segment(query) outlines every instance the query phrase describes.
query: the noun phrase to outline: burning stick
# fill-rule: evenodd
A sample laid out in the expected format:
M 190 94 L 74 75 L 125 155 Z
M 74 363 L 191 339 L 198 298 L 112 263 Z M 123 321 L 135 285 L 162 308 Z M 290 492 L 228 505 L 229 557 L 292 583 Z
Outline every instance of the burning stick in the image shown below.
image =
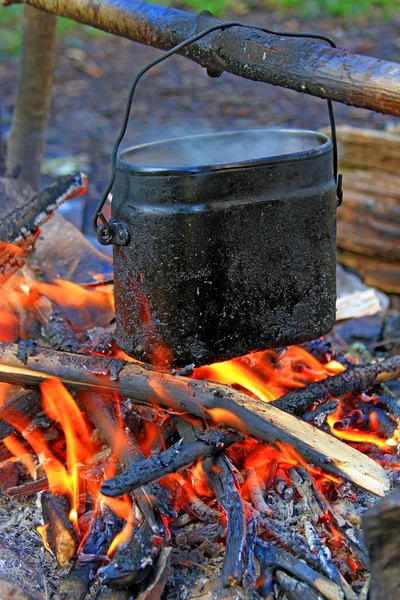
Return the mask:
M 112 479 L 104 482 L 101 487 L 101 491 L 104 495 L 114 497 L 122 495 L 177 471 L 186 466 L 193 464 L 196 460 L 206 458 L 219 453 L 225 448 L 240 440 L 240 436 L 236 434 L 231 434 L 213 429 L 209 432 L 200 435 L 198 440 L 184 444 L 180 441 L 166 450 L 143 460 L 133 462 L 126 470 Z
M 78 541 L 72 525 L 68 518 L 70 508 L 68 500 L 64 496 L 53 495 L 48 492 L 43 492 L 40 497 L 41 502 L 43 519 L 45 524 L 45 533 L 48 545 L 55 556 L 58 562 L 61 567 L 68 567 L 77 550 Z
M 120 429 L 111 413 L 108 409 L 107 405 L 97 394 L 91 393 L 84 393 L 79 396 L 80 403 L 88 414 L 93 422 L 102 434 L 107 443 L 113 450 L 117 450 L 118 459 L 122 467 L 125 468 L 135 464 L 138 459 L 142 459 L 144 455 L 141 452 L 132 434 L 127 430 Z M 163 535 L 164 531 L 164 526 L 161 520 L 154 513 L 150 499 L 158 500 L 156 507 L 168 517 L 175 517 L 176 513 L 170 504 L 168 497 L 163 487 L 157 485 L 157 488 L 146 486 L 134 492 L 134 496 L 142 512 L 149 519 L 154 535 Z M 121 432 L 125 436 L 121 440 Z
M 66 578 L 62 583 L 59 589 L 55 600 L 83 600 L 86 596 L 92 580 L 100 565 L 107 559 L 106 554 L 112 541 L 123 526 L 123 521 L 116 515 L 112 509 L 105 504 L 103 500 L 99 499 L 96 504 L 95 513 L 91 521 L 90 529 L 83 542 L 78 559 L 77 564 L 71 569 Z
M 225 385 L 190 379 L 151 371 L 140 365 L 98 356 L 86 356 L 60 352 L 37 347 L 33 351 L 33 355 L 26 358 L 26 366 L 16 357 L 18 345 L 4 342 L 0 344 L 0 380 L 21 385 L 37 385 L 43 381 L 56 377 L 69 388 L 81 390 L 86 389 L 107 392 L 118 390 L 121 395 L 135 399 L 135 403 L 157 403 L 165 408 L 182 413 L 186 412 L 215 422 L 219 422 L 270 443 L 281 442 L 290 444 L 309 463 L 317 465 L 324 470 L 351 482 L 379 496 L 383 496 L 389 489 L 389 481 L 383 469 L 373 460 L 313 426 L 264 402 L 255 400 Z M 394 357 L 377 364 L 350 371 L 351 376 L 343 379 L 344 374 L 338 375 L 296 391 L 301 397 L 308 397 L 308 388 L 312 389 L 311 396 L 316 397 L 315 386 L 321 386 L 326 395 L 331 388 L 345 394 L 344 383 L 354 390 L 350 377 L 355 377 L 357 390 L 361 388 L 360 380 L 368 387 L 400 376 L 400 357 Z M 341 383 L 339 391 L 336 382 L 338 377 Z
M 305 597 L 308 600 L 319 600 L 319 595 L 312 590 L 308 585 L 301 582 L 289 576 L 282 571 L 277 570 L 276 575 L 277 579 L 280 586 L 290 600 L 303 600 Z
M 2 440 L 14 432 L 15 432 L 15 428 L 7 422 L 12 417 L 14 418 L 18 415 L 22 414 L 27 417 L 32 417 L 38 414 L 41 410 L 40 393 L 36 390 L 31 390 L 29 391 L 25 391 L 15 397 L 4 405 L 0 407 L 0 440 Z
M 207 477 L 208 484 L 222 507 L 225 511 L 227 516 L 228 526 L 226 542 L 227 550 L 225 554 L 222 570 L 222 582 L 224 587 L 240 584 L 243 576 L 242 556 L 246 538 L 244 510 L 240 494 L 237 489 L 234 478 L 226 458 L 222 455 L 218 455 L 217 457 L 205 459 L 202 464 Z
M 292 414 L 299 416 L 303 415 L 312 407 L 314 403 L 318 403 L 350 393 L 358 393 L 369 389 L 374 386 L 400 377 L 400 356 L 395 356 L 364 367 L 355 367 L 349 368 L 341 373 L 320 381 L 312 383 L 301 389 L 292 391 L 286 394 L 273 402 L 274 406 Z
M 87 185 L 87 176 L 81 173 L 60 178 L 56 183 L 42 190 L 23 206 L 12 211 L 0 222 L 0 286 L 16 271 L 23 266 L 25 257 L 30 251 L 39 234 L 39 226 L 46 222 L 51 215 L 63 202 L 85 192 Z
M 292 575 L 312 588 L 329 600 L 340 600 L 344 597 L 340 587 L 335 583 L 309 567 L 309 566 L 296 558 L 292 555 L 280 549 L 274 543 L 267 543 L 257 540 L 256 554 L 261 564 L 264 562 L 266 557 L 268 557 L 268 561 L 276 567 Z

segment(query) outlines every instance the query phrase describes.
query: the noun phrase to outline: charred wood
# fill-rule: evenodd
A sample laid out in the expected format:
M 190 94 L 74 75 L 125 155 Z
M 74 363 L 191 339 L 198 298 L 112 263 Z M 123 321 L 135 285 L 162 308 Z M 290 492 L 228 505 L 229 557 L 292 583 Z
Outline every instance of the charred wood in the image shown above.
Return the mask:
M 248 517 L 246 525 L 246 536 L 243 551 L 243 586 L 246 588 L 254 588 L 256 583 L 255 545 L 257 541 L 257 537 L 259 526 L 259 517 L 254 513 Z
M 108 406 L 108 401 L 103 399 L 99 395 L 92 392 L 80 393 L 78 400 L 93 422 L 102 434 L 108 445 L 115 450 L 122 468 L 126 468 L 135 463 L 138 458 L 142 458 L 143 456 L 132 434 L 127 430 L 119 428 Z M 134 494 L 135 499 L 142 512 L 150 523 L 154 533 L 157 535 L 164 535 L 165 531 L 164 525 L 161 519 L 154 511 L 150 499 L 156 499 L 158 509 L 163 511 L 167 517 L 173 517 L 177 515 L 170 504 L 167 494 L 161 486 L 155 488 L 146 486 L 137 490 Z M 124 440 L 121 444 L 121 434 L 124 434 Z
M 78 545 L 78 541 L 73 527 L 68 518 L 70 507 L 67 498 L 58 495 L 54 495 L 46 491 L 41 494 L 40 498 L 46 538 L 49 545 L 60 566 L 64 568 L 68 566 L 75 554 Z
M 260 566 L 260 577 L 259 577 L 257 590 L 260 596 L 265 600 L 271 600 L 274 598 L 273 593 L 274 575 L 276 567 L 274 557 L 274 545 L 265 543 L 258 540 L 255 549 L 255 556 L 256 556 Z
M 304 600 L 305 597 L 308 600 L 319 600 L 319 595 L 315 592 L 306 584 L 286 574 L 285 572 L 277 570 L 276 575 L 277 580 L 281 588 L 285 593 L 289 600 Z
M 55 305 L 47 322 L 42 327 L 42 334 L 47 340 L 49 344 L 53 349 L 68 352 L 77 352 L 81 344 L 72 329 L 72 326 L 69 320 L 63 315 L 61 310 Z
M 101 491 L 104 495 L 114 497 L 122 495 L 177 471 L 184 467 L 192 464 L 199 459 L 203 459 L 217 454 L 234 443 L 240 440 L 240 436 L 236 434 L 231 434 L 214 429 L 201 435 L 197 441 L 189 442 L 185 444 L 180 441 L 163 452 L 133 463 L 124 471 L 112 479 L 105 481 L 101 487 Z
M 208 485 L 213 492 L 226 514 L 228 523 L 227 528 L 226 547 L 227 547 L 222 568 L 222 582 L 224 587 L 241 584 L 243 576 L 243 551 L 246 539 L 246 533 L 244 509 L 240 494 L 237 489 L 235 480 L 230 467 L 225 456 L 219 455 L 212 458 L 208 458 L 203 461 L 202 465 L 207 478 Z
M 274 544 L 269 544 L 257 539 L 257 553 L 258 559 L 262 562 L 264 557 L 268 557 L 269 562 L 278 568 L 292 575 L 309 586 L 329 600 L 342 600 L 343 596 L 342 590 L 337 584 L 323 576 L 318 572 L 312 569 L 305 563 L 301 561 L 291 554 L 280 549 Z
M 37 193 L 27 204 L 12 211 L 0 222 L 0 286 L 15 272 L 24 265 L 24 259 L 31 249 L 39 234 L 39 226 L 49 218 L 56 208 L 66 201 L 84 192 L 87 185 L 87 176 L 80 173 L 73 176 L 66 176 L 61 178 L 55 183 Z M 17 246 L 16 250 L 9 245 Z
M 41 410 L 40 392 L 37 390 L 30 390 L 23 392 L 2 406 L 0 406 L 0 440 L 2 440 L 15 431 L 14 427 L 7 422 L 11 419 L 18 419 L 19 414 L 25 417 L 33 417 L 38 414 Z
M 323 403 L 319 404 L 312 410 L 311 410 L 301 417 L 303 420 L 309 423 L 313 423 L 316 425 L 321 426 L 324 421 L 325 421 L 326 417 L 335 412 L 337 408 L 338 404 L 338 400 L 333 400 Z
M 273 402 L 274 406 L 295 415 L 300 416 L 304 415 L 312 407 L 315 402 L 319 403 L 325 401 L 350 393 L 358 393 L 369 389 L 376 385 L 398 378 L 400 375 L 400 356 L 395 356 L 364 367 L 357 367 L 349 368 L 341 373 L 320 381 L 310 384 L 299 390 L 291 391 Z
M 221 517 L 223 516 L 221 512 L 209 506 L 199 498 L 193 495 L 183 507 L 185 511 L 194 517 L 201 521 L 205 523 L 221 523 Z
M 192 547 L 203 543 L 204 542 L 214 542 L 216 541 L 226 534 L 226 530 L 222 523 L 212 523 L 204 526 L 198 527 L 188 531 L 183 531 L 175 534 L 175 540 L 177 547 L 185 546 Z
M 129 539 L 125 544 L 118 546 L 115 553 L 114 558 L 109 564 L 101 568 L 99 572 L 101 580 L 105 585 L 118 588 L 141 584 L 150 574 L 153 569 L 159 553 L 161 549 L 162 538 L 156 537 L 146 518 L 141 524 L 135 525 Z
M 96 504 L 94 517 L 93 517 L 90 528 L 84 540 L 78 557 L 78 561 L 70 571 L 58 590 L 56 600 L 84 600 L 93 579 L 100 565 L 107 559 L 106 554 L 112 541 L 117 533 L 123 528 L 123 522 L 100 498 Z
M 99 393 L 117 390 L 124 396 L 132 398 L 138 403 L 158 402 L 160 406 L 182 413 L 187 412 L 214 422 L 223 422 L 228 426 L 271 443 L 284 442 L 291 444 L 310 464 L 314 464 L 381 497 L 390 487 L 384 470 L 371 459 L 333 437 L 269 404 L 255 400 L 227 386 L 210 382 L 194 380 L 151 371 L 139 365 L 105 357 L 70 354 L 36 347 L 24 366 L 17 357 L 17 345 L 3 342 L 0 345 L 0 381 L 25 385 L 36 385 L 51 377 L 58 377 L 68 388 L 82 390 L 96 389 Z M 352 369 L 350 379 L 355 379 L 359 388 L 362 380 L 367 387 L 400 376 L 400 357 L 393 357 L 387 361 L 359 369 Z M 315 386 L 325 385 L 325 394 L 331 393 L 330 384 L 319 382 L 295 392 L 302 398 L 312 396 L 314 400 L 319 398 L 320 391 L 316 391 Z M 336 380 L 341 375 L 330 378 Z
M 256 470 L 252 467 L 248 467 L 246 470 L 246 482 L 252 502 L 255 508 L 262 514 L 268 516 L 272 516 L 272 511 L 266 503 L 265 498 L 265 487 L 263 483 L 257 476 Z
M 331 558 L 331 554 L 329 550 L 315 531 L 311 523 L 305 519 L 304 524 L 305 534 L 311 550 L 318 560 L 320 564 L 320 567 L 326 575 L 342 589 L 346 600 L 357 600 L 357 597 L 349 585 L 342 576 Z
M 320 570 L 320 561 L 312 552 L 308 547 L 306 539 L 300 534 L 291 532 L 279 522 L 264 516 L 261 520 L 262 525 L 273 538 L 307 562 L 316 570 Z
M 21 485 L 8 488 L 7 493 L 10 496 L 17 498 L 34 495 L 49 489 L 49 480 L 45 477 L 34 481 L 30 481 L 25 483 Z

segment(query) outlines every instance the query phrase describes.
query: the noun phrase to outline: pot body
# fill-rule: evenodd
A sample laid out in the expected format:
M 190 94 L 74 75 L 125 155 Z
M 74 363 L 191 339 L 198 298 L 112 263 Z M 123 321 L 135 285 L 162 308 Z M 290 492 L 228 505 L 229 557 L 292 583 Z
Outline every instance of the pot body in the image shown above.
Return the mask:
M 322 335 L 332 328 L 335 318 L 336 282 L 336 187 L 332 172 L 332 144 L 326 136 L 313 132 L 282 130 L 255 130 L 196 136 L 154 143 L 123 151 L 118 158 L 111 219 L 126 224 L 131 238 L 127 246 L 114 246 L 114 262 L 117 341 L 126 353 L 145 362 L 166 363 L 168 347 L 176 367 L 191 363 L 199 365 L 225 360 L 264 348 L 303 342 Z

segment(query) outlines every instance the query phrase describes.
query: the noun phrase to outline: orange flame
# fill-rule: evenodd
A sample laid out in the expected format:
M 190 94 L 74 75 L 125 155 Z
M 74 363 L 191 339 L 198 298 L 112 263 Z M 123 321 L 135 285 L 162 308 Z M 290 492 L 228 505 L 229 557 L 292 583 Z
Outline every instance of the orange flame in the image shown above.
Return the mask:
M 340 430 L 335 427 L 336 423 L 343 417 L 343 410 L 340 404 L 339 405 L 335 412 L 327 417 L 327 422 L 331 430 L 332 434 L 341 439 L 346 441 L 360 443 L 369 443 L 383 450 L 388 450 L 389 445 L 388 440 L 381 439 L 376 433 L 372 433 L 367 431 L 362 431 L 358 429 Z
M 47 540 L 47 536 L 46 531 L 50 524 L 51 523 L 48 523 L 44 525 L 38 525 L 36 528 L 37 532 L 38 532 L 42 539 L 43 544 L 45 548 L 48 552 L 52 553 L 52 551 Z
M 247 392 L 263 401 L 267 402 L 277 399 L 289 390 L 300 388 L 309 383 L 321 380 L 328 376 L 343 371 L 346 367 L 335 361 L 331 361 L 325 365 L 320 362 L 304 349 L 297 346 L 290 346 L 281 355 L 273 350 L 251 353 L 246 356 L 219 363 L 201 367 L 195 369 L 195 377 L 201 379 L 208 379 L 219 383 L 239 386 Z

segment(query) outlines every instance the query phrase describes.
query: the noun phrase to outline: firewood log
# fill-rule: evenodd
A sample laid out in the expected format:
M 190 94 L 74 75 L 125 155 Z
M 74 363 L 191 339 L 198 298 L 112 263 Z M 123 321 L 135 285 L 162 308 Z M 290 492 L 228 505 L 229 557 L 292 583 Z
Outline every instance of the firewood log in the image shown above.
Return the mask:
M 222 423 L 270 443 L 288 443 L 310 463 L 319 466 L 324 470 L 351 482 L 379 496 L 383 496 L 389 490 L 389 481 L 383 469 L 370 458 L 311 425 L 266 403 L 255 400 L 227 386 L 210 382 L 191 379 L 150 370 L 141 365 L 97 356 L 86 356 L 34 347 L 29 354 L 18 354 L 18 345 L 2 342 L 0 346 L 0 380 L 25 385 L 38 385 L 42 381 L 56 377 L 69 388 L 80 390 L 96 390 L 99 394 L 116 390 L 123 396 L 134 398 L 135 402 L 146 404 L 157 403 L 164 408 L 183 413 L 187 412 L 215 423 Z M 400 376 L 400 357 L 393 357 L 386 362 L 387 368 L 381 366 L 380 372 L 368 380 L 367 386 Z M 337 376 L 330 379 L 335 381 Z

